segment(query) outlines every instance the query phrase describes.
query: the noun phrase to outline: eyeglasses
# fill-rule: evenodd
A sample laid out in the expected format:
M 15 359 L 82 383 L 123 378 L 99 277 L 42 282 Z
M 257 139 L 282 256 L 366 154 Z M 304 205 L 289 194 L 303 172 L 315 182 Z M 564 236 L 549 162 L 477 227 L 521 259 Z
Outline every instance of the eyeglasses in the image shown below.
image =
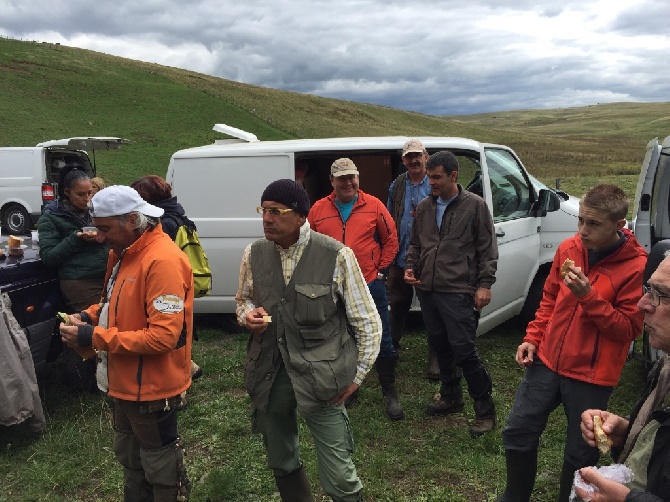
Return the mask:
M 288 208 L 268 208 L 260 207 L 260 206 L 256 208 L 257 213 L 262 214 L 269 214 L 272 216 L 278 216 L 283 215 L 289 212 L 294 211 L 294 209 Z
M 665 294 L 661 293 L 651 286 L 643 285 L 643 295 L 649 294 L 651 304 L 656 307 L 661 304 L 661 299 L 670 299 L 670 295 Z M 662 303 L 667 303 L 666 301 Z

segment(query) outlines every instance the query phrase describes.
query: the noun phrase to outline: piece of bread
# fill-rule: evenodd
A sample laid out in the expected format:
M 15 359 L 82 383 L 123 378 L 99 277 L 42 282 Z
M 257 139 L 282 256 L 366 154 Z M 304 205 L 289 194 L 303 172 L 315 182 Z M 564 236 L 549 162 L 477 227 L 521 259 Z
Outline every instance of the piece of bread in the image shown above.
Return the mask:
M 599 414 L 593 417 L 595 441 L 597 446 L 601 453 L 605 454 L 609 454 L 612 444 L 611 440 L 602 429 L 602 418 Z
M 23 242 L 24 239 L 11 235 L 9 235 L 8 243 L 8 247 L 11 248 L 15 248 L 20 247 L 20 246 Z
M 272 317 L 268 315 L 264 315 L 263 318 L 263 322 L 270 323 L 272 322 Z
M 563 262 L 563 263 L 560 270 L 561 277 L 565 278 L 568 272 L 570 272 L 570 267 L 574 267 L 575 263 L 574 261 L 568 258 Z

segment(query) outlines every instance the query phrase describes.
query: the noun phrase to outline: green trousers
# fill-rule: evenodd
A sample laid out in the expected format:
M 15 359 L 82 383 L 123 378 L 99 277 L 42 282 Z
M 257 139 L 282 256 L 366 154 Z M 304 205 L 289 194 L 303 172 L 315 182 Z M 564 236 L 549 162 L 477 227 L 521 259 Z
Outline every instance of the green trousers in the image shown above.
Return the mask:
M 351 457 L 354 445 L 352 432 L 345 406 L 323 406 L 302 415 L 312 435 L 317 454 L 320 483 L 327 495 L 337 502 L 357 501 L 362 485 Z M 262 434 L 267 454 L 268 467 L 273 470 L 274 476 L 281 476 L 291 473 L 301 466 L 297 419 L 297 404 L 290 379 L 283 365 L 273 383 L 266 411 L 255 410 L 253 431 Z

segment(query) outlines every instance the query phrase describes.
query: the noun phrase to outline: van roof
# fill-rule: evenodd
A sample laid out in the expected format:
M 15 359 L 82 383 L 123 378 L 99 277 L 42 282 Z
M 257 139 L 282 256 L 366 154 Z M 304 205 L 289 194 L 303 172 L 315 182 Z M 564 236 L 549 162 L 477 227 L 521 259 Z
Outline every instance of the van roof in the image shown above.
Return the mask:
M 282 153 L 291 152 L 295 153 L 353 151 L 397 150 L 399 153 L 407 139 L 419 139 L 428 150 L 443 149 L 461 149 L 478 151 L 487 146 L 495 146 L 507 149 L 501 145 L 490 145 L 473 140 L 459 137 L 431 137 L 387 136 L 385 137 L 356 137 L 336 138 L 302 139 L 271 141 L 242 142 L 234 140 L 181 150 L 173 154 L 173 158 L 190 158 L 206 156 L 233 156 L 242 154 L 247 155 L 270 153 Z

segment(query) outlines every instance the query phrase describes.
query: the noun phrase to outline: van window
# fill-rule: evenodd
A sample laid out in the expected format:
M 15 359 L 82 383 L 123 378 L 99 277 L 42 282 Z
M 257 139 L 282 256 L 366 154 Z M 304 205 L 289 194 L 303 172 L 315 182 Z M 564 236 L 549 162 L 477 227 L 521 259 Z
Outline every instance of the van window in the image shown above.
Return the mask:
M 528 216 L 532 203 L 532 191 L 530 187 L 530 183 L 518 162 L 508 151 L 497 149 L 487 149 L 485 153 L 488 169 L 493 208 L 493 222 L 503 221 Z

